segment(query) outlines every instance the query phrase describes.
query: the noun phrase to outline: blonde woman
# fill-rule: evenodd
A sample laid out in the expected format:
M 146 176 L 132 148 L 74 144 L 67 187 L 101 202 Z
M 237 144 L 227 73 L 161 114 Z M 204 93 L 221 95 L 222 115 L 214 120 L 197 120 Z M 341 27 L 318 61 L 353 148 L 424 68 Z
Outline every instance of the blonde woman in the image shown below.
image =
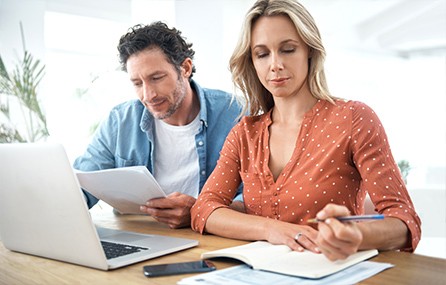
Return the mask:
M 306 249 L 326 255 L 330 260 L 344 259 L 359 250 L 368 249 L 413 251 L 419 242 L 421 231 L 421 222 L 414 208 L 400 173 L 392 155 L 383 126 L 373 110 L 361 102 L 341 100 L 329 94 L 324 72 L 325 52 L 319 32 L 313 19 L 306 9 L 296 1 L 284 0 L 260 0 L 248 11 L 239 42 L 230 60 L 230 67 L 235 84 L 241 89 L 249 105 L 250 117 L 245 117 L 230 132 L 223 147 L 216 168 L 210 176 L 191 211 L 193 229 L 201 233 L 205 232 L 231 238 L 246 240 L 265 240 L 275 244 L 284 244 L 297 251 Z M 385 216 L 383 220 L 360 223 L 342 223 L 334 217 L 364 214 L 364 201 L 368 191 L 376 210 Z M 228 208 L 241 182 L 244 186 L 243 194 L 246 213 L 237 212 Z M 315 217 L 325 221 L 308 225 L 307 220 Z

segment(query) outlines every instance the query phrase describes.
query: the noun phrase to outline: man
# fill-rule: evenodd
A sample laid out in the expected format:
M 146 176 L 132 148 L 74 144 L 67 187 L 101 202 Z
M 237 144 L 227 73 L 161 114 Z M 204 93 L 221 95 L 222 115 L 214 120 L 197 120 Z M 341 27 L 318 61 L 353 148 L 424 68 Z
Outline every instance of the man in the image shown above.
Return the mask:
M 146 166 L 167 194 L 167 198 L 154 199 L 141 206 L 141 211 L 154 217 L 157 221 L 168 224 L 172 228 L 186 227 L 190 225 L 190 209 L 194 203 L 199 192 L 215 166 L 219 156 L 219 152 L 228 133 L 237 121 L 241 108 L 233 99 L 231 95 L 222 91 L 202 88 L 192 78 L 194 72 L 192 44 L 187 43 L 181 36 L 181 32 L 159 21 L 147 26 L 139 25 L 132 27 L 128 33 L 121 37 L 118 47 L 122 69 L 127 72 L 134 87 L 139 100 L 128 101 L 113 108 L 108 117 L 95 134 L 85 153 L 75 161 L 74 168 L 85 171 L 140 165 Z M 98 199 L 84 190 L 89 208 L 97 203 Z

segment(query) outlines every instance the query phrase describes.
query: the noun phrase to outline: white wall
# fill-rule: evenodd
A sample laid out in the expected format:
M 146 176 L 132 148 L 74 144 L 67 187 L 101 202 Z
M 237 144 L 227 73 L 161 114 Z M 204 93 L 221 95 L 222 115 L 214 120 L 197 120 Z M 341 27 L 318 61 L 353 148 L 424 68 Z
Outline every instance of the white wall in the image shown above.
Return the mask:
M 32 51 L 36 58 L 44 59 L 45 56 L 43 27 L 44 23 L 43 15 L 45 11 L 45 1 L 34 0 L 22 0 L 18 1 L 8 0 L 0 0 L 0 51 L 5 64 L 11 64 L 19 58 L 21 58 L 23 51 L 23 43 L 21 37 L 20 22 L 22 22 L 26 39 L 26 48 Z

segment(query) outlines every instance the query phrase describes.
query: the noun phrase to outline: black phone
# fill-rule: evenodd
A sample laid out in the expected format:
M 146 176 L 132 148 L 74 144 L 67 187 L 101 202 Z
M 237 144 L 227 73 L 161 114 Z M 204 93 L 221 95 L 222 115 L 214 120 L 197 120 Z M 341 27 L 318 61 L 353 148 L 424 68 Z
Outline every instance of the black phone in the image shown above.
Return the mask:
M 213 263 L 207 260 L 203 260 L 199 261 L 187 262 L 153 265 L 143 266 L 144 275 L 147 277 L 151 277 L 171 275 L 179 274 L 196 273 L 212 271 L 216 269 Z

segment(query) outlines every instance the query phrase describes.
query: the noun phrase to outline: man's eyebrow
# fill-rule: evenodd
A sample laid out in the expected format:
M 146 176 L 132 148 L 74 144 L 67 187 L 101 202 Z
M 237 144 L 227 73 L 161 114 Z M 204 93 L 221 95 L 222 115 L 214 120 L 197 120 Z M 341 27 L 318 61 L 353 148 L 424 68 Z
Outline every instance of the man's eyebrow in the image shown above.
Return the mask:
M 166 73 L 167 72 L 165 72 L 161 70 L 157 70 L 155 71 L 150 73 L 146 75 L 143 76 L 146 77 L 152 77 L 158 75 L 162 75 Z M 130 79 L 131 81 L 140 80 L 140 79 L 139 75 L 138 77 L 130 77 Z

